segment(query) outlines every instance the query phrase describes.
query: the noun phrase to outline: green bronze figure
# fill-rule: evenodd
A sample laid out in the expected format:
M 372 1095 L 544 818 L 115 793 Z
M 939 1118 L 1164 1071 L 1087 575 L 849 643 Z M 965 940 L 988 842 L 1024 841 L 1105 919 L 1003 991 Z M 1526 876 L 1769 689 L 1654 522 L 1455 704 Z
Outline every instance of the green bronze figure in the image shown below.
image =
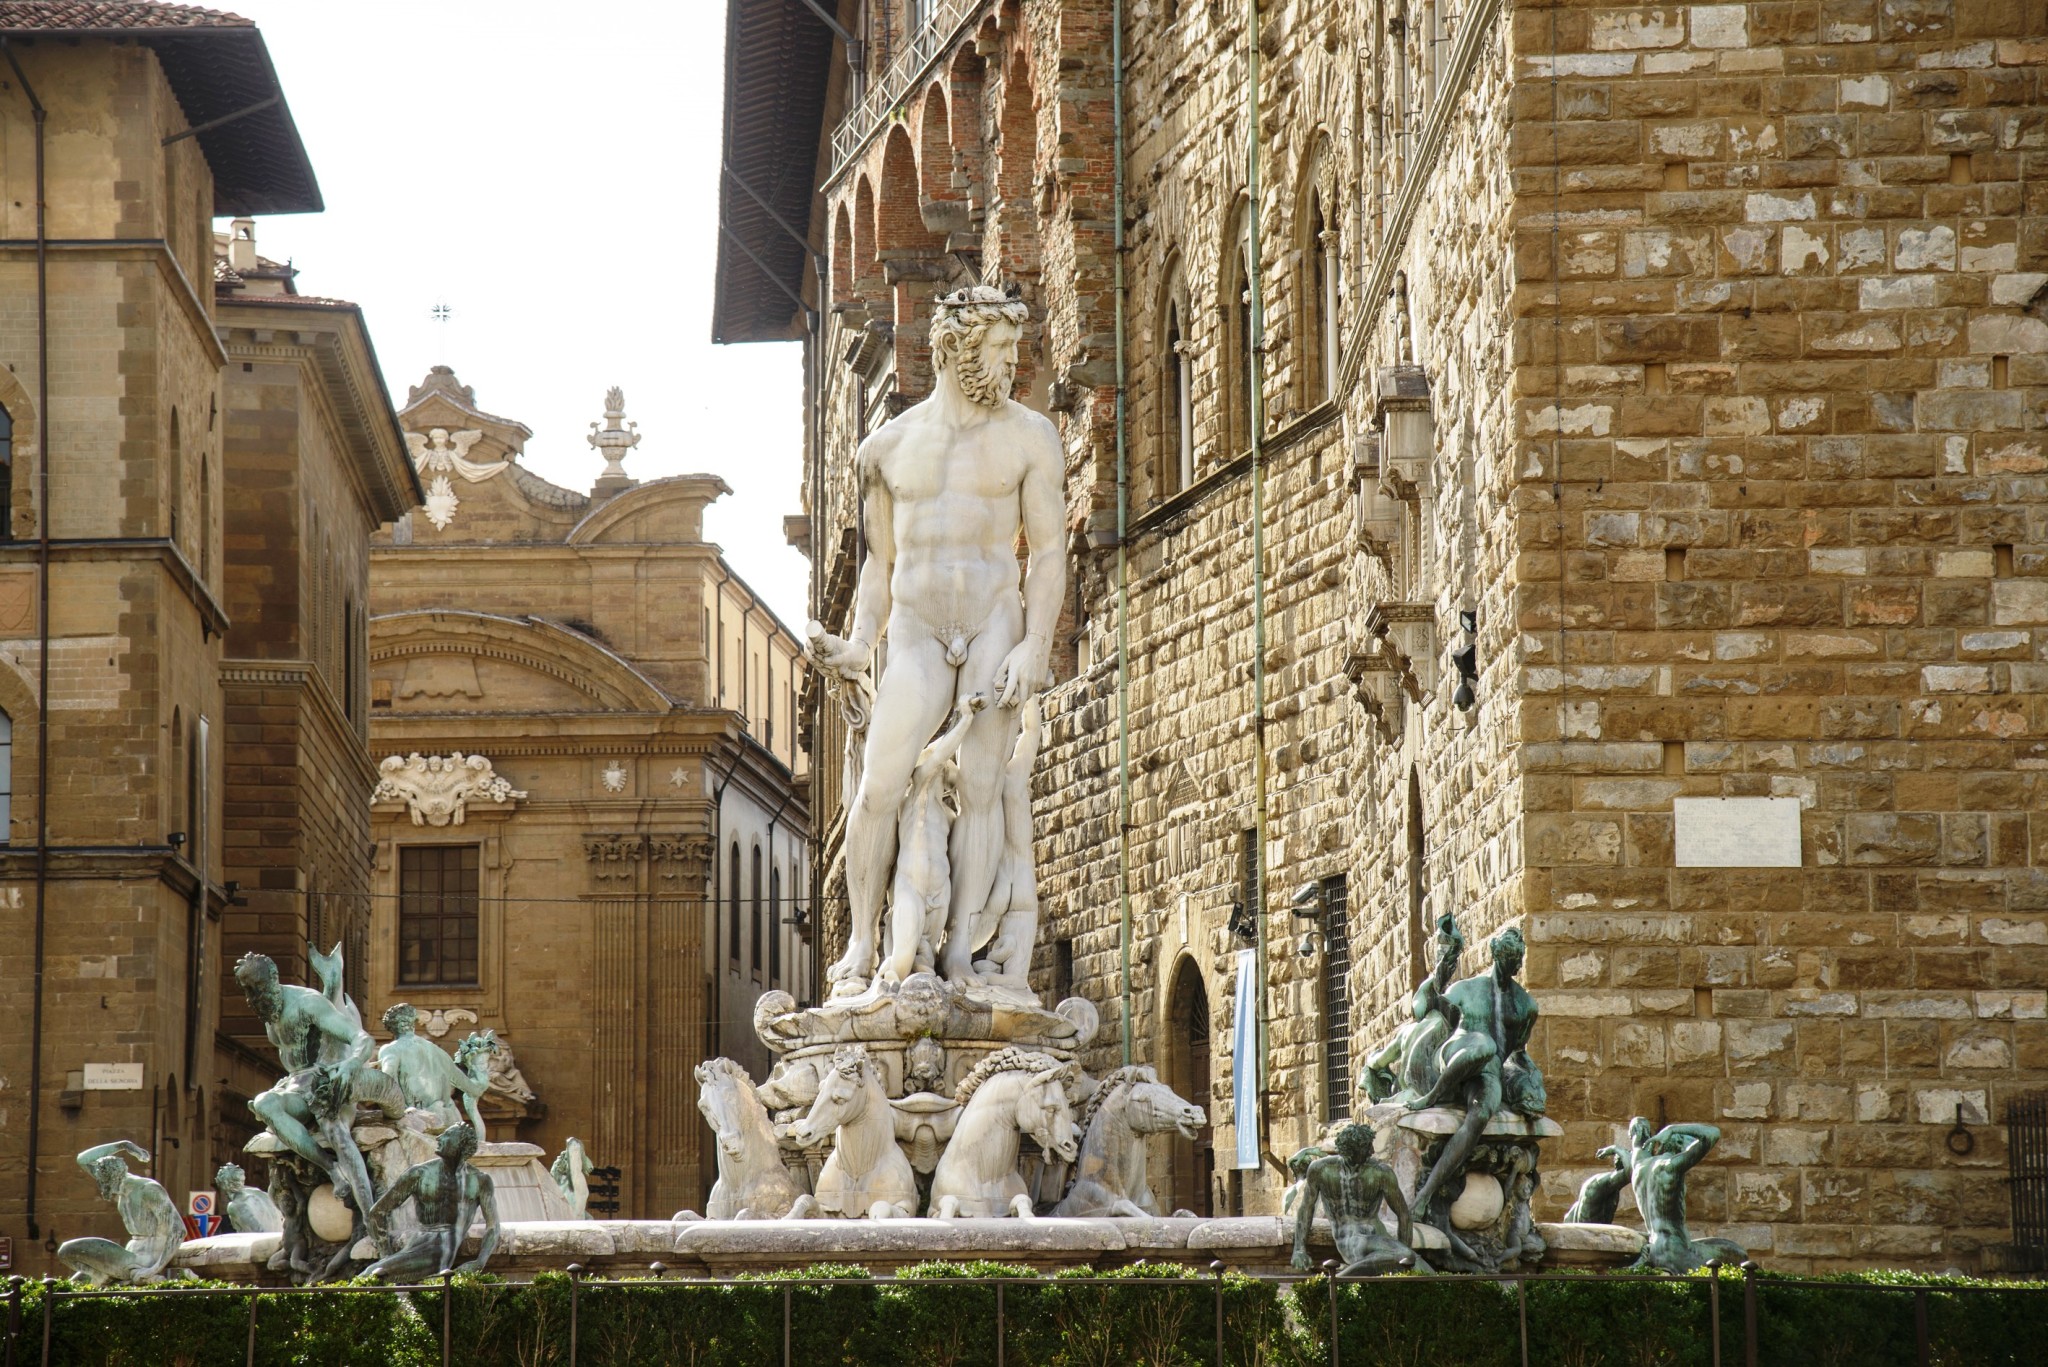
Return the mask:
M 1337 1251 L 1344 1265 L 1339 1275 L 1357 1276 L 1401 1270 L 1404 1260 L 1410 1260 L 1415 1271 L 1430 1272 L 1430 1266 L 1408 1246 L 1412 1235 L 1410 1213 L 1393 1170 L 1372 1157 L 1373 1137 L 1370 1128 L 1353 1123 L 1340 1129 L 1335 1138 L 1336 1153 L 1313 1159 L 1302 1178 L 1302 1194 L 1297 1214 L 1292 1265 L 1301 1271 L 1314 1269 L 1308 1246 L 1318 1203 L 1328 1206 Z M 1383 1201 L 1395 1213 L 1397 1234 L 1388 1236 L 1378 1218 Z
M 1415 1194 L 1414 1210 L 1425 1217 L 1438 1190 L 1462 1169 L 1482 1130 L 1504 1106 L 1527 1117 L 1541 1116 L 1546 1103 L 1541 1073 L 1525 1051 L 1538 1014 L 1534 1000 L 1517 979 L 1527 950 L 1521 933 L 1511 925 L 1488 942 L 1494 962 L 1490 971 L 1437 990 L 1435 977 L 1425 982 L 1417 995 L 1418 1009 L 1426 999 L 1453 1029 L 1437 1053 L 1438 1074 L 1431 1088 L 1405 1102 L 1410 1111 L 1461 1103 L 1467 1113 Z
M 475 1131 L 460 1121 L 440 1133 L 437 1158 L 411 1167 L 392 1184 L 369 1212 L 369 1223 L 381 1249 L 391 1245 L 386 1226 L 390 1215 L 412 1200 L 420 1226 L 403 1247 L 392 1250 L 364 1271 L 369 1276 L 428 1277 L 447 1269 L 463 1272 L 482 1271 L 499 1241 L 500 1226 L 491 1178 L 470 1164 L 478 1143 Z M 477 1257 L 458 1265 L 456 1261 L 469 1226 L 481 1209 L 485 1230 Z
M 92 1147 L 77 1155 L 78 1164 L 93 1178 L 101 1198 L 115 1205 L 129 1238 L 125 1245 L 100 1237 L 73 1238 L 58 1247 L 56 1257 L 74 1270 L 73 1280 L 89 1283 L 138 1283 L 158 1280 L 184 1239 L 185 1225 L 175 1205 L 158 1181 L 129 1173 L 125 1159 L 148 1163 L 149 1153 L 131 1141 L 121 1140 Z
M 1719 1128 L 1706 1124 L 1673 1124 L 1647 1138 L 1648 1123 L 1639 1117 L 1631 1123 L 1632 1150 L 1628 1158 L 1632 1193 L 1645 1226 L 1646 1243 L 1634 1268 L 1652 1268 L 1671 1273 L 1686 1273 L 1716 1258 L 1737 1263 L 1746 1257 L 1746 1250 L 1728 1240 L 1717 1238 L 1694 1239 L 1689 1235 L 1685 1214 L 1685 1175 L 1705 1157 L 1720 1137 Z

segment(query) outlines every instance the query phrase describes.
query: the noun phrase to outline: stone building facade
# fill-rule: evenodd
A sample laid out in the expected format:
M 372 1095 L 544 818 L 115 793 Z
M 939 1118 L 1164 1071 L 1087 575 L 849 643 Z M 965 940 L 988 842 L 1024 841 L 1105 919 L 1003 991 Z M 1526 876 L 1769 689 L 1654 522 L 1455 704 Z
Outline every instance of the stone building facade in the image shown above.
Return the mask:
M 1692 1185 L 1695 1220 L 1779 1266 L 1975 1266 L 2008 1237 L 2004 1103 L 2048 1082 L 2048 790 L 2048 320 L 2040 0 L 1878 0 L 1650 7 L 1336 0 L 951 0 L 837 4 L 835 32 L 798 0 L 742 0 L 730 7 L 728 148 L 715 336 L 804 339 L 809 422 L 802 519 L 819 618 L 842 630 L 861 542 L 851 464 L 859 437 L 926 390 L 928 301 L 963 280 L 1018 281 L 1036 316 L 1018 398 L 1056 414 L 1066 441 L 1075 584 L 1039 797 L 1046 989 L 1078 989 L 1130 1024 L 1132 1053 L 1207 1095 L 1215 1149 L 1162 1152 L 1179 1205 L 1274 1211 L 1288 1152 L 1352 1110 L 1359 1052 L 1400 1020 L 1437 916 L 1458 914 L 1473 972 L 1496 929 L 1523 928 L 1552 1110 L 1562 1123 L 1538 1211 L 1551 1219 L 1628 1116 L 1712 1121 L 1725 1136 Z M 1236 1170 L 1229 1019 L 1239 948 L 1261 947 L 1260 1164 Z M 827 907 L 842 803 L 832 700 L 807 692 Z
M 119 1222 L 72 1160 L 86 1146 L 125 1136 L 150 1150 L 149 1172 L 177 1196 L 211 1186 L 214 1126 L 225 1105 L 214 1069 L 223 921 L 233 872 L 222 797 L 237 708 L 231 661 L 231 394 L 212 281 L 214 215 L 318 211 L 321 198 L 258 32 L 245 20 L 172 5 L 9 6 L 0 16 L 0 190 L 0 469 L 5 475 L 0 557 L 0 783 L 7 809 L 0 865 L 0 1139 L 0 1225 L 22 1273 L 55 1269 L 45 1250 L 76 1234 L 118 1234 Z M 196 130 L 256 105 L 232 126 Z
M 750 1027 L 755 999 L 772 988 L 810 999 L 816 967 L 801 920 L 811 899 L 804 754 L 795 723 L 797 642 L 704 538 L 704 508 L 729 490 L 714 474 L 636 482 L 611 465 L 587 494 L 553 485 L 521 464 L 530 430 L 486 411 L 448 368 L 435 367 L 399 414 L 425 491 L 424 505 L 378 536 L 372 552 L 367 692 L 372 750 L 379 766 L 369 893 L 366 1016 L 407 1000 L 449 1047 L 471 1030 L 491 1028 L 510 1049 L 523 1080 L 486 1099 L 491 1138 L 535 1141 L 552 1153 L 574 1135 L 598 1166 L 620 1168 L 619 1215 L 657 1219 L 702 1203 L 713 1176 L 691 1068 L 721 1052 L 765 1075 L 767 1060 Z M 630 450 L 636 435 L 614 390 L 597 444 L 609 454 Z
M 222 912 L 216 966 L 222 988 L 214 1077 L 224 1093 L 213 1117 L 213 1164 L 241 1160 L 242 1144 L 259 1129 L 246 1103 L 277 1080 L 274 1053 L 231 975 L 235 960 L 251 950 L 272 957 L 286 982 L 314 982 L 307 946 L 342 947 L 348 991 L 362 999 L 368 946 L 370 796 L 377 779 L 368 751 L 367 623 L 370 539 L 420 504 L 424 495 L 410 462 L 360 309 L 347 301 L 299 293 L 292 268 L 257 255 L 254 222 L 244 217 L 216 236 L 216 329 L 227 354 L 221 421 L 225 602 L 229 623 L 221 666 L 223 693 L 222 881 L 234 892 Z

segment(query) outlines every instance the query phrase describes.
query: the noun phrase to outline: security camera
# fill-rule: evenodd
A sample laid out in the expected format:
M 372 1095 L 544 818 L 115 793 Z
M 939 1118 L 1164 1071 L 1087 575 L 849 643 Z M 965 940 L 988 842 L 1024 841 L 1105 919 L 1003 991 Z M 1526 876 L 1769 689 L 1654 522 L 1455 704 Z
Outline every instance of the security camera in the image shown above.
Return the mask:
M 1298 917 L 1316 917 L 1321 915 L 1325 908 L 1325 896 L 1321 883 L 1312 880 L 1304 883 L 1297 888 L 1290 898 L 1290 904 L 1293 914 Z

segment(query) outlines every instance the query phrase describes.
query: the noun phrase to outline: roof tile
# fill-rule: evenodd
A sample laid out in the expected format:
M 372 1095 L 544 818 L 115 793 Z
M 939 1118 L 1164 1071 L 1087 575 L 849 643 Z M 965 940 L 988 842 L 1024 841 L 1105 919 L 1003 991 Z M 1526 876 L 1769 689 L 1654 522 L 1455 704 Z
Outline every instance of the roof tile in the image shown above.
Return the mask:
M 193 6 L 161 3 L 109 3 L 102 0 L 11 0 L 0 4 L 0 31 L 92 31 L 231 27 L 254 28 L 253 21 L 237 15 Z

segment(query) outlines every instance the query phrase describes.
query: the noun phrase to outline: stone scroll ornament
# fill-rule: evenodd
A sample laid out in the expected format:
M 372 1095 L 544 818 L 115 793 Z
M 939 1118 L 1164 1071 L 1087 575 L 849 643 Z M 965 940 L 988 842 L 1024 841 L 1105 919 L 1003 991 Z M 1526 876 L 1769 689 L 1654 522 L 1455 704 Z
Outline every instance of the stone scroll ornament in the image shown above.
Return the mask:
M 391 755 L 379 763 L 379 779 L 371 797 L 373 802 L 393 801 L 406 803 L 414 825 L 441 826 L 464 824 L 467 806 L 472 802 L 502 805 L 527 798 L 526 791 L 514 789 L 509 781 L 496 773 L 489 758 L 455 752 L 447 756 L 423 756 L 416 752 L 404 757 Z
M 93 1179 L 101 1198 L 116 1206 L 129 1240 L 124 1244 L 100 1237 L 73 1238 L 58 1246 L 56 1257 L 74 1270 L 72 1280 L 94 1284 L 114 1283 L 137 1284 L 159 1281 L 184 1240 L 185 1224 L 173 1201 L 158 1182 L 129 1172 L 127 1162 L 149 1163 L 150 1153 L 131 1141 L 120 1140 L 92 1147 L 76 1155 L 79 1164 Z
M 861 750 L 844 843 L 850 927 L 845 954 L 827 970 L 834 998 L 858 998 L 889 989 L 916 969 L 928 945 L 938 972 L 950 983 L 979 985 L 989 976 L 1017 980 L 1029 936 L 1011 913 L 1035 920 L 1035 892 L 1020 896 L 1004 858 L 1014 830 L 1029 831 L 1028 786 L 1003 781 L 1026 721 L 1026 704 L 1049 683 L 1049 645 L 1066 585 L 1062 447 L 1050 420 L 1012 400 L 1019 342 L 1030 319 L 1021 299 L 993 287 L 973 285 L 937 299 L 929 336 L 936 379 L 930 396 L 866 438 L 856 458 L 868 550 L 859 568 L 849 636 L 839 638 L 814 621 L 807 630 L 806 656 L 836 693 Z M 979 972 L 975 953 L 1000 934 L 1006 941 Z M 888 646 L 880 678 L 869 684 L 878 644 Z M 1016 551 L 1020 533 L 1029 555 L 1020 576 Z

